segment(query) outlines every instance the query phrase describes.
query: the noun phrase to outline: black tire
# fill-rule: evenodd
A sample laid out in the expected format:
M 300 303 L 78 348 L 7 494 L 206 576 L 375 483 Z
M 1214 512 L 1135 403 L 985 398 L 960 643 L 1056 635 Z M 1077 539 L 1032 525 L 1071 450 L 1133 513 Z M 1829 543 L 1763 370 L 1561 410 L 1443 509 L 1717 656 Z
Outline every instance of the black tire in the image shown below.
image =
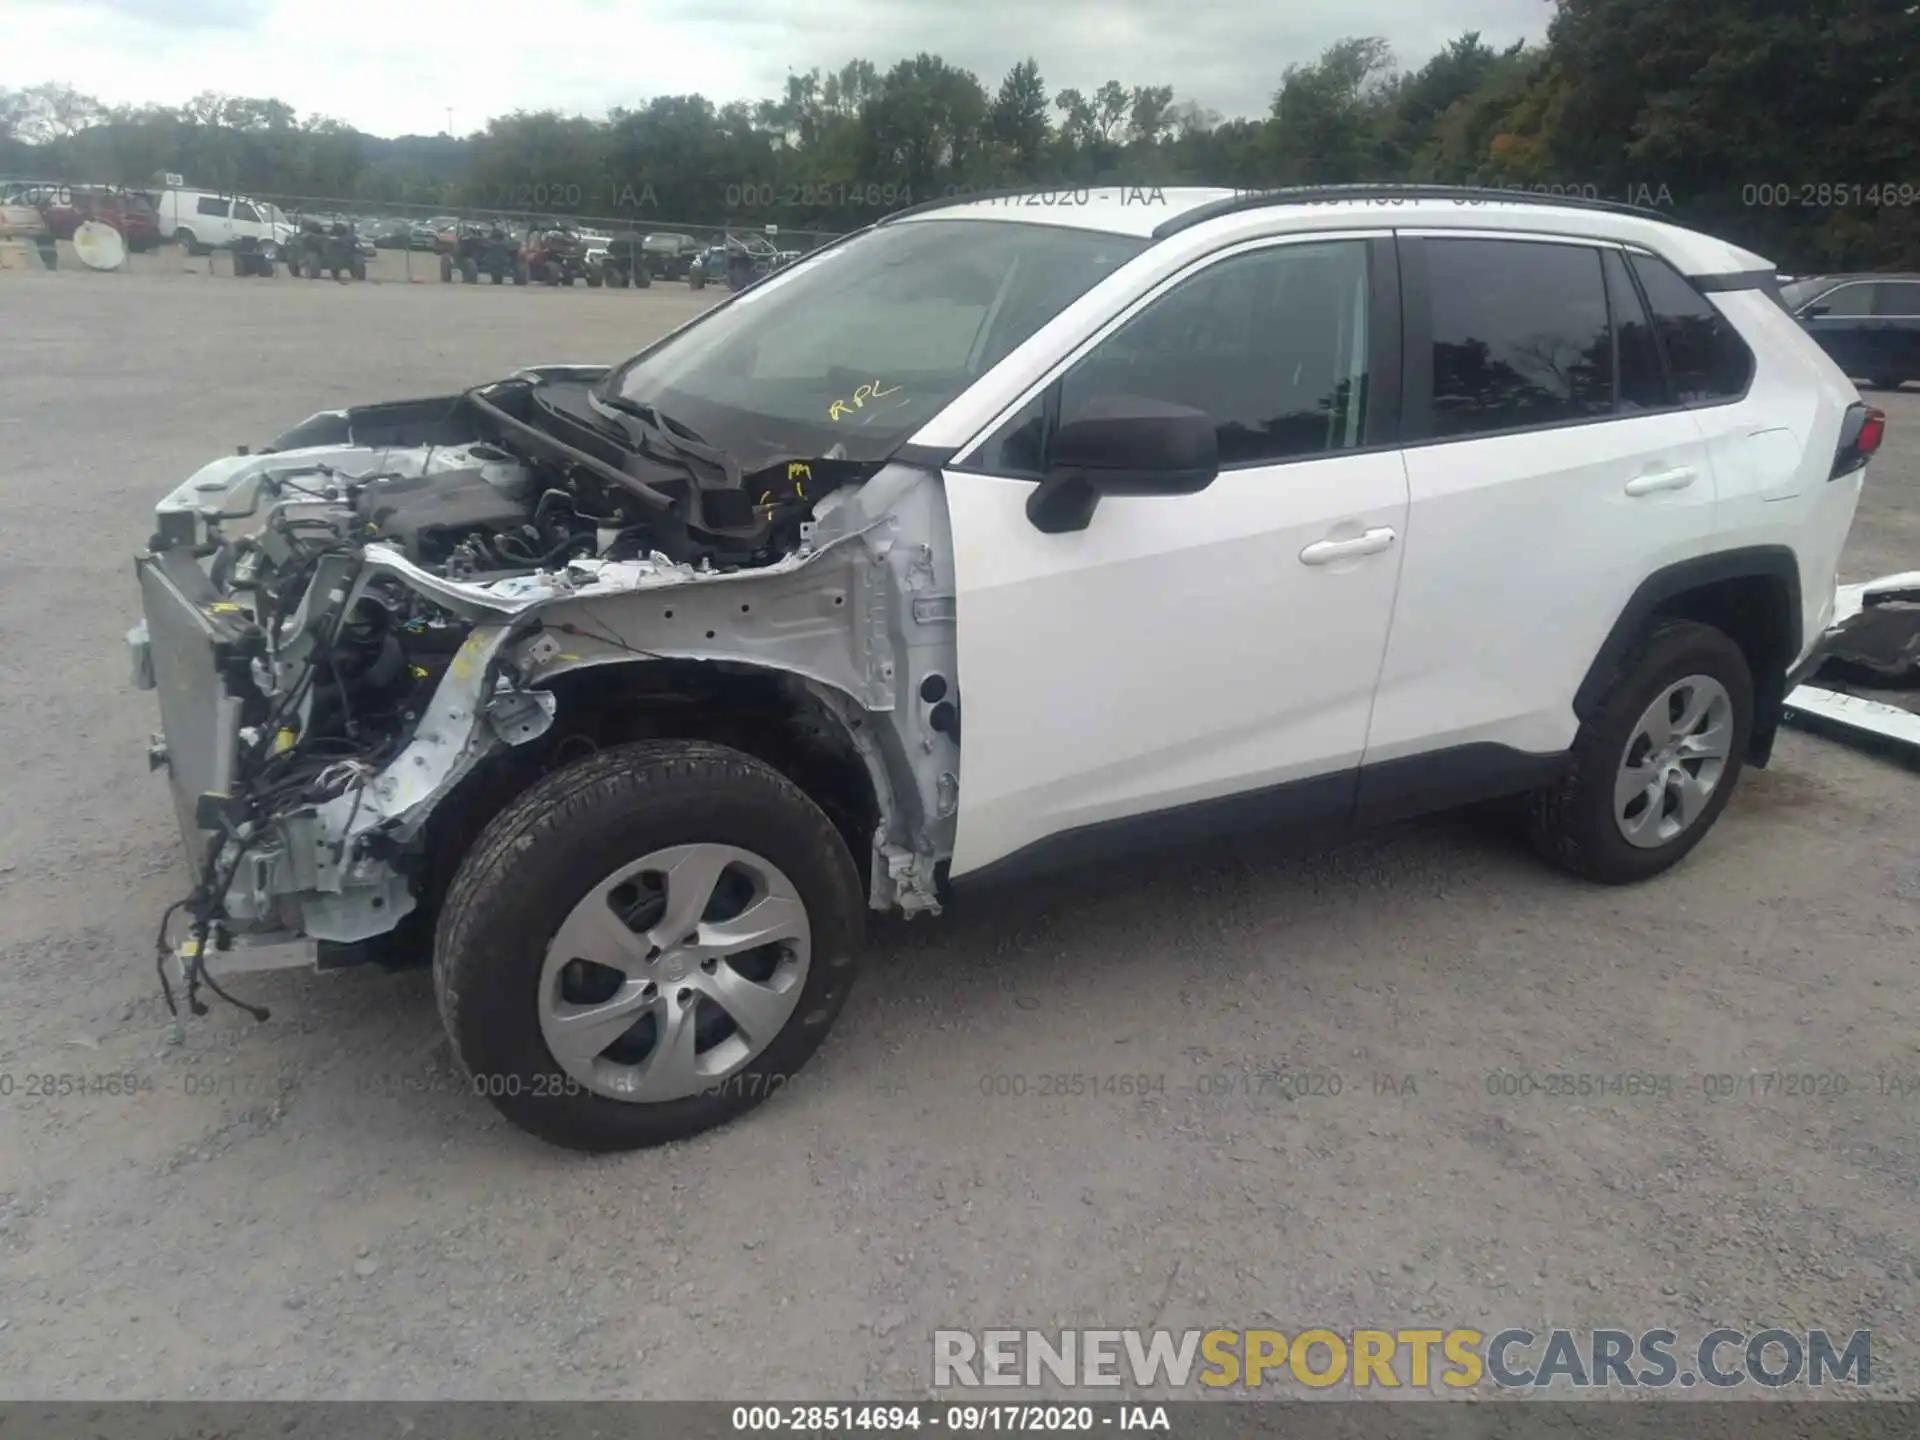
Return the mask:
M 433 962 L 436 997 L 457 1063 L 507 1118 L 541 1139 L 570 1149 L 598 1152 L 630 1150 L 687 1138 L 734 1119 L 789 1082 L 816 1050 L 844 1004 L 857 972 L 864 929 L 864 891 L 845 841 L 828 817 L 792 782 L 760 761 L 729 748 L 700 742 L 641 742 L 607 750 L 549 775 L 522 794 L 486 827 L 459 868 L 441 909 Z M 763 855 L 790 877 L 807 909 L 813 953 L 799 1005 L 765 1050 L 715 1090 L 652 1104 L 628 1103 L 590 1092 L 563 1074 L 542 1037 L 535 995 L 546 945 L 583 894 L 616 866 L 668 846 L 703 841 L 738 845 Z
M 454 274 L 453 265 L 451 257 L 442 255 L 440 259 L 440 278 L 443 283 L 452 283 Z
M 652 283 L 652 275 L 645 263 L 637 264 L 632 273 L 632 284 L 637 288 L 650 288 Z
M 589 271 L 585 277 L 586 285 L 590 288 L 602 288 L 603 281 L 601 273 L 596 271 Z
M 353 280 L 357 282 L 365 281 L 367 277 L 367 270 L 364 258 L 354 260 L 350 273 Z
M 174 240 L 186 256 L 197 256 L 205 253 L 204 247 L 200 246 L 192 230 L 186 227 L 180 227 L 174 234 Z
M 690 288 L 697 291 L 705 288 L 707 281 L 704 267 L 697 267 L 689 271 L 688 280 Z
M 480 273 L 477 262 L 470 259 L 462 263 L 461 272 L 463 282 L 470 285 L 479 283 Z
M 1745 654 L 1725 632 L 1691 620 L 1658 621 L 1618 665 L 1600 704 L 1579 729 L 1561 782 L 1532 794 L 1528 817 L 1530 837 L 1541 854 L 1556 866 L 1600 884 L 1627 884 L 1651 878 L 1678 863 L 1710 830 L 1734 792 L 1745 759 L 1754 718 L 1753 680 Z M 1706 675 L 1724 686 L 1731 702 L 1732 736 L 1725 766 L 1703 811 L 1690 826 L 1661 846 L 1640 849 L 1625 838 L 1614 816 L 1614 784 L 1639 718 L 1667 687 L 1691 675 Z
M 1890 376 L 1874 377 L 1870 382 L 1874 389 L 1896 391 L 1901 389 L 1904 383 L 1903 379 Z
M 489 272 L 491 284 L 498 286 L 504 282 L 505 274 L 500 268 L 494 268 Z

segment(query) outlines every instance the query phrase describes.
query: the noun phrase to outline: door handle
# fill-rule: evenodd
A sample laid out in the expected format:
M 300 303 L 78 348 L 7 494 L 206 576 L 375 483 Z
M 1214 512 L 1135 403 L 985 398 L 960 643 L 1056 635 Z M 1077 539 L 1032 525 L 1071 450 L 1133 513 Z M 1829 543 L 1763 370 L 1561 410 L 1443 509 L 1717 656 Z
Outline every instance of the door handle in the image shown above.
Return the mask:
M 1337 560 L 1375 554 L 1387 549 L 1396 538 L 1393 529 L 1385 527 L 1368 529 L 1362 536 L 1345 540 L 1325 540 L 1308 545 L 1300 554 L 1301 563 L 1311 565 L 1324 565 Z
M 1670 470 L 1643 474 L 1628 482 L 1624 488 L 1628 496 L 1639 496 L 1662 491 L 1683 489 L 1691 485 L 1697 477 L 1697 471 L 1690 467 L 1681 467 Z

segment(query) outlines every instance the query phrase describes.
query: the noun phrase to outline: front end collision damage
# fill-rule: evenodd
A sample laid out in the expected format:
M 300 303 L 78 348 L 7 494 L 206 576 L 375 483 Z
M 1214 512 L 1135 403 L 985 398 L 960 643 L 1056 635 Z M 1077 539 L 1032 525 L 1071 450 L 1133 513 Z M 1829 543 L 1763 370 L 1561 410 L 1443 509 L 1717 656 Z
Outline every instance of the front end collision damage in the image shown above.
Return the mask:
M 529 746 L 566 719 L 562 698 L 651 667 L 762 677 L 831 730 L 863 768 L 873 826 L 866 865 L 873 908 L 937 912 L 936 868 L 952 851 L 959 767 L 952 549 L 938 473 L 898 463 L 819 499 L 795 549 L 768 565 L 722 568 L 676 562 L 657 552 L 627 559 L 579 558 L 505 577 L 450 578 L 379 541 L 319 560 L 297 608 L 281 623 L 271 657 L 240 676 L 218 633 L 239 605 L 204 572 L 208 521 L 245 512 L 259 490 L 316 468 L 412 474 L 491 463 L 453 443 L 372 448 L 347 433 L 346 417 L 317 416 L 293 434 L 319 444 L 215 461 L 161 504 L 151 552 L 138 560 L 148 614 L 128 637 L 137 683 L 158 689 L 165 735 L 153 752 L 169 770 L 190 855 L 215 880 L 218 927 L 249 947 L 297 938 L 349 948 L 393 931 L 419 904 L 430 821 L 490 759 Z M 382 580 L 398 583 L 469 627 L 397 752 L 377 767 L 349 761 L 331 795 L 264 820 L 220 813 L 233 772 L 235 696 L 250 681 L 272 703 L 293 699 L 319 648 Z M 164 578 L 181 592 L 178 605 L 158 607 L 152 593 Z M 308 696 L 285 723 L 298 732 L 313 702 Z M 224 968 L 252 969 L 236 951 Z

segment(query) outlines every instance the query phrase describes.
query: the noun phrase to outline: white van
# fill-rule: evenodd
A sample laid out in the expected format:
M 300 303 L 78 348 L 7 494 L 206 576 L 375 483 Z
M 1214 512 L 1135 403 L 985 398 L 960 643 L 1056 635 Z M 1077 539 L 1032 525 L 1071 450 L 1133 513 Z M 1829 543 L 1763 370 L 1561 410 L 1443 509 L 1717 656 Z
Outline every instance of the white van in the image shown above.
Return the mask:
M 282 211 L 271 204 L 246 197 L 187 189 L 168 189 L 154 197 L 161 233 L 179 243 L 189 254 L 199 254 L 215 248 L 231 248 L 238 239 L 251 238 L 260 242 L 261 248 L 274 256 L 295 231 Z

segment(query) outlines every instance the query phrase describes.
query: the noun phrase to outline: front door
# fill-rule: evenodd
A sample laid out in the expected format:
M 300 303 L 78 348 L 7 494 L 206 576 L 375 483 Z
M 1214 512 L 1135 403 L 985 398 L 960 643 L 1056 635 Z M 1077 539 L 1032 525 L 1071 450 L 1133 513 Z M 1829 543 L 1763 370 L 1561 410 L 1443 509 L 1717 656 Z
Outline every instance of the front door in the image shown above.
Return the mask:
M 1258 242 L 1199 262 L 1146 297 L 947 470 L 945 482 L 956 553 L 962 763 L 954 877 L 1053 840 L 1056 859 L 1082 848 L 1253 818 L 1347 818 L 1393 606 L 1408 506 L 1403 459 L 1368 413 L 1370 371 L 1384 368 L 1378 328 L 1397 334 L 1397 315 L 1377 316 L 1390 239 L 1308 239 Z M 1028 521 L 1024 505 L 1047 466 L 1048 414 L 1067 421 L 1094 399 L 1123 393 L 1206 410 L 1217 423 L 1222 471 L 1207 490 L 1179 497 L 1103 497 L 1084 531 L 1045 534 Z

